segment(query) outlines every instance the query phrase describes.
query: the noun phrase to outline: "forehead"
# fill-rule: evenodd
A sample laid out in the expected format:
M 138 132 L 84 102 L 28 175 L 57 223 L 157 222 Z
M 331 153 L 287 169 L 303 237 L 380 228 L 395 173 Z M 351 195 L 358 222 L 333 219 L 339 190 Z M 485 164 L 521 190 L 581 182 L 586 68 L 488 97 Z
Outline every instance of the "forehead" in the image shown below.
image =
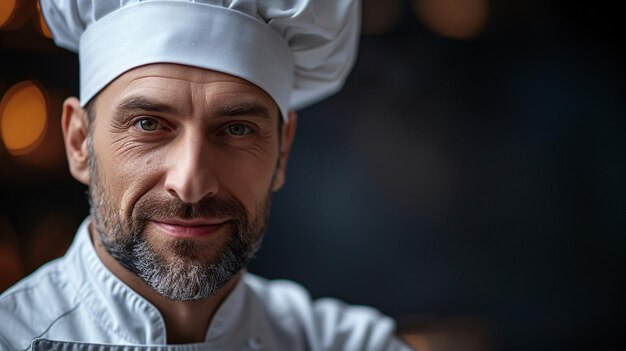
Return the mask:
M 178 107 L 178 109 L 192 110 L 196 108 L 202 108 L 209 109 L 213 106 L 217 106 L 235 103 L 250 103 L 263 105 L 273 114 L 278 115 L 278 107 L 272 98 L 263 90 L 257 86 L 241 78 L 221 72 L 183 65 L 161 63 L 163 64 L 152 64 L 135 68 L 122 74 L 106 87 L 99 95 L 98 100 L 106 100 L 106 106 L 114 107 L 129 97 L 139 97 Z

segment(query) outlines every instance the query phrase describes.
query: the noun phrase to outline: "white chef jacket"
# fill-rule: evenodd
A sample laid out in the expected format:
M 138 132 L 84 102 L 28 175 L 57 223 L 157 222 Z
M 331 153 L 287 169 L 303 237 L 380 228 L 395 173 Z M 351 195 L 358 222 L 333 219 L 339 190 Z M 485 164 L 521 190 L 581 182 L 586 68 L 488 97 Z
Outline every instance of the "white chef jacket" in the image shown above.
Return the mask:
M 66 255 L 45 265 L 31 275 L 0 295 L 0 350 L 94 350 L 139 351 L 214 350 L 411 350 L 394 336 L 394 322 L 374 309 L 361 306 L 350 306 L 333 299 L 312 300 L 302 287 L 292 282 L 282 280 L 270 281 L 247 272 L 214 314 L 203 343 L 179 345 L 167 345 L 165 323 L 158 309 L 111 273 L 98 258 L 88 232 L 89 217 L 81 225 L 74 241 Z

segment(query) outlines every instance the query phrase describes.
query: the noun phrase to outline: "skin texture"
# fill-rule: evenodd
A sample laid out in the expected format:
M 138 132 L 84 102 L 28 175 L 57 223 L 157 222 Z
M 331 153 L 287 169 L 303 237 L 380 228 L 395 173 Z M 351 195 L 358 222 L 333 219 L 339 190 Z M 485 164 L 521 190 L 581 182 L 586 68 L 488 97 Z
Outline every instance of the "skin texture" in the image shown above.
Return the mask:
M 102 240 L 123 243 L 130 241 L 132 223 L 141 223 L 136 232 L 164 265 L 173 263 L 207 265 L 215 263 L 228 246 L 242 214 L 251 230 L 243 231 L 242 238 L 253 244 L 261 239 L 271 193 L 280 189 L 284 183 L 286 163 L 295 132 L 296 114 L 291 112 L 285 124 L 280 125 L 278 108 L 272 99 L 260 88 L 242 79 L 218 72 L 174 64 L 154 64 L 136 68 L 123 74 L 101 91 L 94 106 L 95 118 L 92 124 L 76 98 L 69 98 L 64 103 L 62 123 L 70 171 L 76 179 L 89 186 L 92 197 L 92 214 L 96 221 L 89 228 L 98 255 L 110 271 L 161 310 L 167 329 L 168 343 L 202 342 L 215 310 L 236 284 L 247 262 L 206 297 L 173 300 L 164 295 L 113 256 L 105 247 Z M 234 211 L 219 211 L 222 207 Z

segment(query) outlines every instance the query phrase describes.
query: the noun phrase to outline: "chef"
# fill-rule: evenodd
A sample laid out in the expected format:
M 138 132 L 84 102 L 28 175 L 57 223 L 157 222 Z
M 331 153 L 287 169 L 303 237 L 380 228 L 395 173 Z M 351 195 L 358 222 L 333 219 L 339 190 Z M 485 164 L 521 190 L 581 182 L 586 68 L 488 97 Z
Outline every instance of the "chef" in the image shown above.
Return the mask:
M 270 281 L 247 272 L 245 268 L 258 249 L 266 228 L 272 194 L 283 186 L 289 151 L 296 131 L 297 110 L 339 91 L 354 62 L 359 31 L 359 3 L 351 0 L 41 0 L 41 9 L 57 45 L 79 53 L 80 66 L 80 98 L 70 97 L 63 104 L 62 126 L 70 173 L 89 188 L 90 215 L 78 229 L 75 240 L 64 257 L 51 262 L 0 295 L 0 350 L 409 350 L 396 336 L 393 321 L 372 308 L 347 305 L 335 299 L 312 300 L 302 287 L 290 281 Z

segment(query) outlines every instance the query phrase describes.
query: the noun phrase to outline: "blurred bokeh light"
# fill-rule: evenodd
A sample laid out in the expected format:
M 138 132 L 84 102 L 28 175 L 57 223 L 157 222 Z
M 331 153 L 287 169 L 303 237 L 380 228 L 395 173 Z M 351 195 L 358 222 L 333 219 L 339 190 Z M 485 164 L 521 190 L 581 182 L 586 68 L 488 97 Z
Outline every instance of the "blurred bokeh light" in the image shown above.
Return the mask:
M 7 91 L 0 104 L 0 134 L 7 149 L 11 154 L 17 156 L 26 154 L 36 149 L 44 138 L 47 127 L 47 114 L 46 99 L 42 90 L 33 81 L 24 81 L 15 85 Z
M 0 29 L 8 23 L 11 19 L 11 18 L 15 11 L 16 5 L 16 0 L 3 0 L 1 1 L 0 2 Z
M 417 16 L 425 26 L 434 32 L 445 37 L 456 39 L 466 39 L 474 37 L 479 34 L 484 27 L 488 19 L 489 7 L 487 0 L 414 0 L 414 10 Z
M 0 0 L 0 30 L 13 30 L 18 28 L 31 18 L 32 12 L 35 6 L 35 2 L 27 0 Z
M 52 39 L 52 35 L 50 30 L 49 29 L 41 12 L 41 10 L 39 2 L 37 2 L 38 23 L 38 28 L 41 34 L 46 37 Z

